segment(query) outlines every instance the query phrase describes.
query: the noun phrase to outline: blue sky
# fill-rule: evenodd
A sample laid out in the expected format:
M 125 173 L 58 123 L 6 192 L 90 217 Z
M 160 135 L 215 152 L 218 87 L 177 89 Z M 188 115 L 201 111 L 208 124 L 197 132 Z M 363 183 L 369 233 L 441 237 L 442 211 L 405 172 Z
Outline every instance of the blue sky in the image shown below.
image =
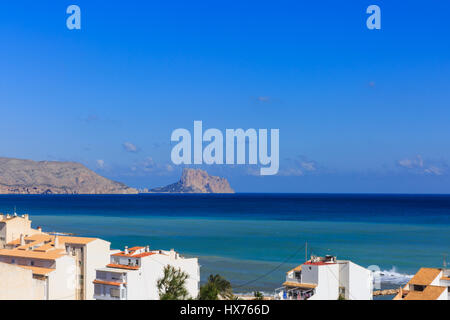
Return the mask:
M 169 1 L 18 1 L 0 3 L 0 60 L 1 156 L 42 160 L 71 160 L 81 162 L 102 175 L 139 187 L 154 187 L 178 180 L 181 169 L 170 162 L 170 133 L 177 128 L 192 129 L 194 120 L 202 120 L 205 128 L 280 128 L 280 174 L 272 177 L 256 177 L 248 167 L 205 167 L 209 172 L 227 177 L 238 192 L 363 192 L 450 193 L 450 50 L 448 14 L 450 5 L 447 1 L 334 1 Z M 382 30 L 367 30 L 365 10 L 372 3 L 381 7 Z M 66 29 L 66 7 L 75 3 L 81 7 L 82 30 Z

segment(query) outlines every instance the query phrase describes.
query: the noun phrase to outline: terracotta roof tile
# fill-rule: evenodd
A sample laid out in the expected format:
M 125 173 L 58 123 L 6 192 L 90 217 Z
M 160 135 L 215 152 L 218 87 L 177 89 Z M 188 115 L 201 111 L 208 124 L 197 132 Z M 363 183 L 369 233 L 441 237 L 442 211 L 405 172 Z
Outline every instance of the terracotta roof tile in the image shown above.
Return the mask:
M 95 284 L 103 284 L 107 285 L 120 286 L 122 284 L 127 284 L 122 282 L 121 283 L 108 281 L 98 280 L 97 279 L 92 282 Z
M 32 266 L 16 265 L 17 266 L 26 269 L 32 270 L 32 273 L 38 275 L 46 275 L 54 271 L 55 271 L 55 269 Z
M 436 268 L 421 268 L 413 277 L 408 283 L 410 284 L 419 285 L 430 285 L 434 279 L 435 280 L 437 276 L 438 277 L 441 272 L 441 270 Z
M 300 283 L 287 281 L 283 283 L 283 286 L 290 287 L 295 287 L 308 289 L 312 289 L 317 287 L 317 284 L 307 283 Z
M 446 291 L 447 291 L 447 287 L 435 286 L 428 285 L 424 290 L 425 291 L 409 291 L 409 292 L 404 299 L 405 300 L 435 300 L 439 298 L 445 290 Z
M 124 269 L 131 270 L 137 270 L 141 267 L 137 266 L 132 266 L 116 264 L 108 264 L 107 267 L 114 268 Z

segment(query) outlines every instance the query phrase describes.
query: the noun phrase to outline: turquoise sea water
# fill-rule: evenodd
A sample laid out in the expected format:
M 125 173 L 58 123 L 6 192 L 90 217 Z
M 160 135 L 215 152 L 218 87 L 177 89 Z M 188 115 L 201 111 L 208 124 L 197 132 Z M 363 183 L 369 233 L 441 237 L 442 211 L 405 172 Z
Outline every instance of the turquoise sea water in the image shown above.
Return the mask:
M 422 266 L 431 267 L 442 267 L 443 254 L 450 253 L 450 196 L 386 196 L 340 195 L 244 195 L 174 196 L 167 195 L 113 196 L 0 196 L 0 211 L 11 212 L 16 205 L 18 213 L 30 213 L 34 226 L 41 225 L 45 231 L 71 232 L 78 235 L 99 237 L 111 242 L 112 248 L 147 244 L 156 249 L 175 249 L 185 255 L 199 257 L 203 280 L 211 273 L 218 273 L 231 280 L 236 292 L 247 292 L 259 290 L 269 293 L 280 286 L 287 270 L 303 262 L 305 258 L 305 242 L 308 242 L 308 254 L 333 254 L 342 259 L 349 259 L 363 266 L 378 265 L 383 272 L 382 287 L 396 287 L 404 282 Z

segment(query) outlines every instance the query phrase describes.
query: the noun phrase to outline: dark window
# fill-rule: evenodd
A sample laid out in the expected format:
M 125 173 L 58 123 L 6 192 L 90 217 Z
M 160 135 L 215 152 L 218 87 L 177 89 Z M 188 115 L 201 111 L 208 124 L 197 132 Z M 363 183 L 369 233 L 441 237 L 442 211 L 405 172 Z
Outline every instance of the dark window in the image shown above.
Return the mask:
M 414 285 L 413 287 L 413 291 L 424 291 L 425 287 L 426 286 L 418 285 Z

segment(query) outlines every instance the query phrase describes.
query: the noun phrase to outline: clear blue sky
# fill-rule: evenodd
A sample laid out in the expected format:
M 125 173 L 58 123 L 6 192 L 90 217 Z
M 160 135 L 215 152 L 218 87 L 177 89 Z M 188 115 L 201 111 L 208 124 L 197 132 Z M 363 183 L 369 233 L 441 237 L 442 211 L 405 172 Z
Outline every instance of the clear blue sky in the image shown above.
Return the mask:
M 154 187 L 178 180 L 181 168 L 170 165 L 170 133 L 178 127 L 192 129 L 194 120 L 202 120 L 205 128 L 280 128 L 280 175 L 271 177 L 254 176 L 247 167 L 223 167 L 205 168 L 212 173 L 228 177 L 236 191 L 299 192 L 419 192 L 450 193 L 450 1 L 283 1 L 93 1 L 25 1 L 17 0 L 0 3 L 0 106 L 1 110 L 0 143 L 1 156 L 42 160 L 71 160 L 81 162 L 102 175 L 139 187 Z M 71 31 L 66 28 L 66 7 L 75 3 L 81 7 L 82 30 Z M 367 30 L 365 10 L 371 3 L 381 6 L 382 30 Z

